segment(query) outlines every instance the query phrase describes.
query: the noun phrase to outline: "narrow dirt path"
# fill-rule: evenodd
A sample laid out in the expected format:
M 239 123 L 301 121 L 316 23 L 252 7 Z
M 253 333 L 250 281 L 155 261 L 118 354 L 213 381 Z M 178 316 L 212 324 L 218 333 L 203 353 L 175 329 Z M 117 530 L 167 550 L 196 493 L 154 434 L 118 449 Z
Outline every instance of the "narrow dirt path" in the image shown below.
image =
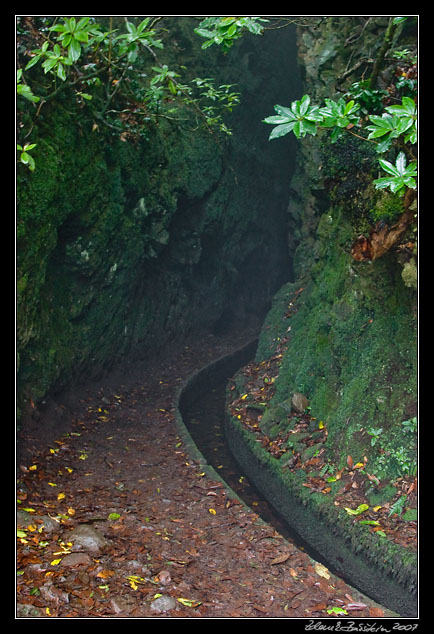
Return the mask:
M 62 426 L 50 426 L 50 407 L 37 421 L 25 426 L 19 436 L 18 485 L 18 546 L 17 617 L 54 618 L 340 618 L 344 616 L 382 618 L 388 612 L 368 601 L 284 539 L 271 527 L 263 524 L 254 512 L 229 497 L 220 482 L 211 480 L 189 456 L 177 432 L 174 416 L 175 396 L 180 384 L 195 370 L 250 340 L 248 333 L 227 339 L 209 336 L 181 348 L 152 366 L 131 368 L 129 372 L 88 388 L 87 392 L 58 404 L 55 409 L 62 414 Z

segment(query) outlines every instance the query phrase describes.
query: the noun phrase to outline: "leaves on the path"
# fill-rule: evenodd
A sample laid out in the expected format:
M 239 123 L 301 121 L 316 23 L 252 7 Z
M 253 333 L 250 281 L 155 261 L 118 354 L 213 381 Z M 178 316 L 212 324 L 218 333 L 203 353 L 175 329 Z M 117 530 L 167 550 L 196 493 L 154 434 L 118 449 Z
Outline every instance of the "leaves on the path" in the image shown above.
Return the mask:
M 289 559 L 290 555 L 289 553 L 284 553 L 276 557 L 271 561 L 271 565 L 276 565 L 282 563 L 283 563 Z
M 255 513 L 230 497 L 221 482 L 213 482 L 183 448 L 173 422 L 173 389 L 178 386 L 179 368 L 173 368 L 174 380 L 156 381 L 153 373 L 134 388 L 104 394 L 104 406 L 100 395 L 93 395 L 76 407 L 69 433 L 23 461 L 20 476 L 18 498 L 29 514 L 17 528 L 18 603 L 29 606 L 44 618 L 100 618 L 115 615 L 140 618 L 159 615 L 152 606 L 157 597 L 166 597 L 171 612 L 160 613 L 186 617 L 304 617 L 331 609 L 342 600 L 342 607 L 366 618 L 370 610 L 344 597 L 349 588 L 339 579 L 327 576 L 327 568 L 314 567 L 308 556 L 290 543 L 283 542 L 274 529 L 259 522 Z M 104 536 L 104 545 L 97 553 L 69 538 L 78 527 L 94 528 Z M 266 390 L 273 390 L 273 379 L 283 354 L 279 351 L 257 389 L 258 403 L 267 403 Z M 326 478 L 331 473 L 325 469 L 323 478 L 311 479 L 312 485 L 326 494 Z M 316 456 L 311 468 L 322 469 L 321 457 Z M 327 432 L 325 424 L 317 428 L 324 436 Z M 148 385 L 157 382 L 154 395 Z M 277 443 L 272 449 L 279 453 L 282 448 Z M 249 395 L 241 403 L 249 404 Z M 372 524 L 364 530 L 378 528 Z
M 326 579 L 330 579 L 331 576 L 329 571 L 325 566 L 320 563 L 316 562 L 318 563 L 315 563 L 314 568 L 315 572 L 320 576 Z
M 201 605 L 201 601 L 196 600 L 187 598 L 177 597 L 177 601 L 183 605 L 189 607 L 197 607 L 197 606 Z

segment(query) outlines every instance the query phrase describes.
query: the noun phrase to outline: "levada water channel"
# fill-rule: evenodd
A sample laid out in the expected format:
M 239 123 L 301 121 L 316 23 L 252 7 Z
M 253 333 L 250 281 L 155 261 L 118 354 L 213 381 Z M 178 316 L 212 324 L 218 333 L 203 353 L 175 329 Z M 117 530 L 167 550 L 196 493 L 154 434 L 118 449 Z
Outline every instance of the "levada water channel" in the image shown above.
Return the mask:
M 366 569 L 366 564 L 355 558 L 352 574 L 348 575 L 334 563 L 339 560 L 337 553 L 342 551 L 342 545 L 334 549 L 328 549 L 329 555 L 325 555 L 314 547 L 311 539 L 309 543 L 289 524 L 287 508 L 284 516 L 279 514 L 260 491 L 255 487 L 245 474 L 232 453 L 225 435 L 226 399 L 226 390 L 229 378 L 254 358 L 258 341 L 254 341 L 243 348 L 206 366 L 188 379 L 179 391 L 177 413 L 180 429 L 190 443 L 192 452 L 205 468 L 210 467 L 211 471 L 223 480 L 234 493 L 264 521 L 275 528 L 285 539 L 301 549 L 316 562 L 322 563 L 335 575 L 341 578 L 351 586 L 390 610 L 396 615 L 400 614 L 410 616 L 416 613 L 416 597 L 408 597 L 408 592 L 379 571 Z M 359 586 L 357 582 L 363 566 L 368 579 Z
M 206 461 L 247 506 L 251 508 L 263 520 L 272 526 L 287 540 L 305 552 L 317 562 L 323 563 L 331 572 L 345 579 L 332 563 L 325 561 L 323 556 L 309 544 L 288 524 L 250 481 L 243 471 L 231 451 L 225 436 L 225 412 L 226 390 L 229 378 L 243 365 L 252 360 L 258 341 L 254 341 L 228 359 L 227 357 L 198 372 L 182 390 L 179 401 L 179 408 L 183 422 L 196 446 Z

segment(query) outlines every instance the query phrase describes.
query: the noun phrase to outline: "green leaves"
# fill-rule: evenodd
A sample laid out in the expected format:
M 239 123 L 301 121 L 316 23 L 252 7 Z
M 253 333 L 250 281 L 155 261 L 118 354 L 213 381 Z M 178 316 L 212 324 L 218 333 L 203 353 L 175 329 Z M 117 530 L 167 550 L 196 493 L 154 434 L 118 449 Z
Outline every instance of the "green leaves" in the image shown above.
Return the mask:
M 268 117 L 262 121 L 271 124 L 279 124 L 272 131 L 269 137 L 269 140 L 283 136 L 293 131 L 297 138 L 303 137 L 307 134 L 316 134 L 317 130 L 317 122 L 323 121 L 323 116 L 319 111 L 319 106 L 310 106 L 310 99 L 309 95 L 304 95 L 301 100 L 293 102 L 289 108 L 275 104 L 274 108 L 278 115 Z
M 333 128 L 331 136 L 331 141 L 334 142 L 340 137 L 343 129 L 357 122 L 359 117 L 356 113 L 359 109 L 359 105 L 353 100 L 346 103 L 342 97 L 338 102 L 336 102 L 330 99 L 325 99 L 326 106 L 320 109 L 319 111 L 323 118 L 322 127 L 329 127 Z
M 47 39 L 40 49 L 36 49 L 32 51 L 34 55 L 26 66 L 26 70 L 30 68 L 43 59 L 42 67 L 44 68 L 44 73 L 53 72 L 61 81 L 66 81 L 67 75 L 65 67 L 70 66 L 77 61 L 81 57 L 83 45 L 90 45 L 102 41 L 106 35 L 100 31 L 96 25 L 91 22 L 91 18 L 87 17 L 83 17 L 77 22 L 76 17 L 63 17 L 63 24 L 55 24 L 47 28 L 49 31 L 58 33 L 57 42 L 50 51 L 49 48 L 50 43 Z
M 377 148 L 377 152 L 384 152 L 390 148 L 393 140 L 406 133 L 404 140 L 405 143 L 409 142 L 413 144 L 417 142 L 417 108 L 415 102 L 409 97 L 402 97 L 402 105 L 389 106 L 385 108 L 386 112 L 381 116 L 373 115 L 369 116 L 371 123 L 367 128 L 370 132 L 368 139 L 382 139 Z
M 136 27 L 134 23 L 127 21 L 126 22 L 127 33 L 117 36 L 116 40 L 121 42 L 123 45 L 120 50 L 121 55 L 127 53 L 128 61 L 135 62 L 139 51 L 139 45 L 149 48 L 154 47 L 162 49 L 163 47 L 162 41 L 154 38 L 156 33 L 153 29 L 147 30 L 146 29 L 150 21 L 150 17 L 147 17 Z
M 353 124 L 358 121 L 357 112 L 360 106 L 352 100 L 346 103 L 342 97 L 338 102 L 329 99 L 325 99 L 325 106 L 321 108 L 317 106 L 310 106 L 310 95 L 304 95 L 301 100 L 293 102 L 289 108 L 277 105 L 274 107 L 280 116 L 272 116 L 264 119 L 264 123 L 278 124 L 276 128 L 271 132 L 269 140 L 283 136 L 293 131 L 297 138 L 303 137 L 307 134 L 317 134 L 317 125 L 326 128 L 333 128 L 330 141 L 335 142 L 341 134 L 343 129 Z
M 20 156 L 20 160 L 23 164 L 28 166 L 31 171 L 34 171 L 35 167 L 35 162 L 33 158 L 29 152 L 36 147 L 37 144 L 31 143 L 33 144 L 25 144 L 23 148 L 21 145 L 17 144 L 17 150 L 21 152 Z
M 90 17 L 83 17 L 77 22 L 75 17 L 67 18 L 65 16 L 63 24 L 55 24 L 48 29 L 59 33 L 57 40 L 62 46 L 68 50 L 68 57 L 71 62 L 75 62 L 80 58 L 82 50 L 82 44 L 89 44 L 89 36 L 94 37 L 100 37 L 104 35 L 91 23 L 89 25 Z
M 381 178 L 374 180 L 376 189 L 390 188 L 393 193 L 396 193 L 401 196 L 404 194 L 406 186 L 407 187 L 415 189 L 417 185 L 415 180 L 417 176 L 417 165 L 414 161 L 407 166 L 405 154 L 401 151 L 396 160 L 395 165 L 383 159 L 378 159 L 381 166 L 390 176 Z
M 36 103 L 40 100 L 40 97 L 34 95 L 31 89 L 28 85 L 21 83 L 22 75 L 22 68 L 17 71 L 17 95 L 21 95 L 31 102 Z
M 236 39 L 240 38 L 243 30 L 246 29 L 250 32 L 256 35 L 262 34 L 263 28 L 260 22 L 269 22 L 265 19 L 260 17 L 233 17 L 209 16 L 204 19 L 194 31 L 198 35 L 206 39 L 201 48 L 205 49 L 215 44 L 220 46 L 225 53 L 230 49 Z
M 69 66 L 73 64 L 72 59 L 63 55 L 59 44 L 55 44 L 52 50 L 48 50 L 49 44 L 48 40 L 44 42 L 41 48 L 32 51 L 35 55 L 28 63 L 24 69 L 27 70 L 36 64 L 40 59 L 44 59 L 42 65 L 45 74 L 52 71 L 59 78 L 64 82 L 66 79 L 66 73 L 65 66 Z
M 301 100 L 293 102 L 290 108 L 278 105 L 274 106 L 277 115 L 268 117 L 262 122 L 276 125 L 269 136 L 269 140 L 283 136 L 293 131 L 297 138 L 303 137 L 307 134 L 316 134 L 318 128 L 332 128 L 330 139 L 332 143 L 336 142 L 345 129 L 350 131 L 356 124 L 360 124 L 358 111 L 362 108 L 353 99 L 347 102 L 341 97 L 337 102 L 330 99 L 325 99 L 325 107 L 310 106 L 310 95 L 304 95 Z M 417 108 L 415 102 L 409 97 L 403 97 L 401 104 L 386 107 L 382 116 L 374 115 L 369 116 L 370 124 L 366 128 L 369 132 L 368 140 L 377 142 L 377 152 L 382 153 L 390 149 L 394 140 L 404 136 L 403 142 L 413 144 L 417 143 Z M 379 159 L 380 166 L 390 175 L 373 181 L 377 189 L 390 188 L 393 193 L 403 195 L 406 187 L 416 189 L 417 166 L 416 162 L 411 162 L 407 167 L 405 154 L 401 151 L 398 155 L 395 165 L 383 159 Z

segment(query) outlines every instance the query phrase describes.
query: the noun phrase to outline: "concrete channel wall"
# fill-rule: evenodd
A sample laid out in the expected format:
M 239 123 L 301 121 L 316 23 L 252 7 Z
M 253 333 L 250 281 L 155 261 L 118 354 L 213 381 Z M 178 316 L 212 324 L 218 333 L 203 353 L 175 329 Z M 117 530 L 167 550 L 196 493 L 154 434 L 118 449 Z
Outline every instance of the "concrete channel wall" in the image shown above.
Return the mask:
M 296 494 L 271 466 L 267 459 L 267 454 L 241 425 L 227 414 L 225 424 L 225 431 L 228 443 L 233 454 L 248 478 L 278 512 L 309 544 L 323 555 L 325 560 L 332 562 L 339 561 L 344 562 L 345 579 L 361 593 L 382 606 L 388 617 L 417 617 L 417 595 L 408 590 L 405 583 L 400 583 L 380 567 L 376 567 L 361 554 L 356 554 L 350 543 L 330 527 L 308 505 L 304 504 Z M 199 463 L 210 478 L 222 482 L 230 496 L 244 503 L 207 461 L 190 435 L 183 419 L 183 414 L 194 401 L 197 395 L 211 389 L 213 385 L 231 377 L 254 357 L 257 345 L 256 339 L 240 349 L 209 364 L 189 377 L 177 392 L 176 417 L 178 433 L 182 439 L 191 458 Z

